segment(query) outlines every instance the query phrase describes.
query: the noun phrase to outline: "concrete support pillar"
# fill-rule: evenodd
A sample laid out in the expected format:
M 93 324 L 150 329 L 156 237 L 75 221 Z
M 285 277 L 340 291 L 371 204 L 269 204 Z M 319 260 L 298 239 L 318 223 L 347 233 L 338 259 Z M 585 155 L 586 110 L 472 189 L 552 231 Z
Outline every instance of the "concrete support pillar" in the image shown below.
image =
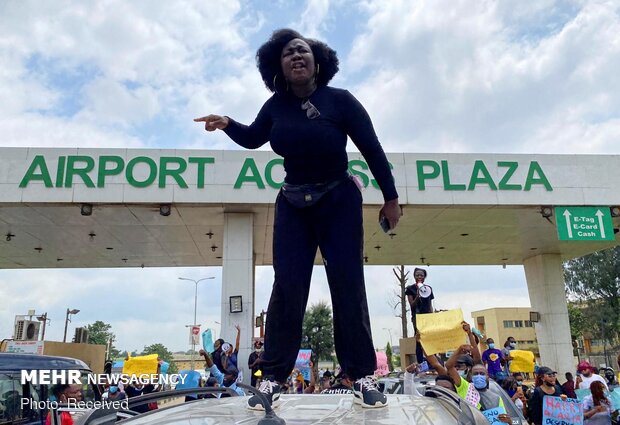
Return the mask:
M 540 321 L 535 323 L 535 327 L 541 360 L 541 365 L 550 367 L 557 371 L 559 375 L 563 376 L 565 372 L 574 372 L 575 366 L 573 359 L 573 349 L 571 341 L 570 331 L 561 257 L 556 254 L 543 254 L 524 260 L 524 265 L 530 301 L 533 311 L 540 312 Z
M 238 357 L 238 365 L 244 376 L 243 383 L 249 384 L 250 378 L 247 362 L 250 353 L 253 349 L 251 341 L 254 334 L 254 266 L 253 239 L 253 215 L 249 213 L 225 213 L 224 221 L 223 266 L 221 312 L 221 337 L 226 341 L 234 345 L 236 336 L 235 324 L 239 325 L 241 329 L 241 336 Z M 241 296 L 243 311 L 239 313 L 231 313 L 230 296 Z

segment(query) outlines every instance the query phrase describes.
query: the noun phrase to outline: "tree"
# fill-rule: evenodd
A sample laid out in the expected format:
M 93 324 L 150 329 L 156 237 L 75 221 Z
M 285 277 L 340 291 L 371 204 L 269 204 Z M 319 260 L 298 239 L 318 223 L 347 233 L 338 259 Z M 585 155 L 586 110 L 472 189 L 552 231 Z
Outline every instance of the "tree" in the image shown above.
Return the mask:
M 173 361 L 173 353 L 166 348 L 162 343 L 156 343 L 148 346 L 145 346 L 141 354 L 142 355 L 157 354 L 160 359 L 170 364 L 168 371 L 168 373 L 176 373 L 177 369 L 176 365 Z
M 312 349 L 312 360 L 316 369 L 319 360 L 331 360 L 334 349 L 333 326 L 331 307 L 324 302 L 320 302 L 311 306 L 306 312 L 303 323 L 302 334 L 302 348 L 307 348 Z
M 388 368 L 391 373 L 394 369 L 392 355 L 392 349 L 390 343 L 388 342 L 386 346 L 386 350 L 385 351 L 387 359 Z
M 570 301 L 576 301 L 581 302 L 583 315 L 591 330 L 606 340 L 617 341 L 620 334 L 620 245 L 616 247 L 598 252 L 566 262 L 564 266 L 564 275 L 567 294 Z
M 108 356 L 111 359 L 120 357 L 120 351 L 114 347 L 114 342 L 116 338 L 115 334 L 111 330 L 111 325 L 106 323 L 102 321 L 97 321 L 92 324 L 87 325 L 88 335 L 88 343 L 93 344 L 106 345 L 110 344 L 110 352 Z
M 583 336 L 585 331 L 590 330 L 590 325 L 587 320 L 587 318 L 584 314 L 584 306 L 580 303 L 573 303 L 569 302 L 567 306 L 568 308 L 569 323 L 570 325 L 571 339 L 574 341 Z
M 393 272 L 396 277 L 398 289 L 394 290 L 394 296 L 392 300 L 387 302 L 394 310 L 398 310 L 398 314 L 395 316 L 401 318 L 402 338 L 408 338 L 408 301 L 405 292 L 408 280 L 409 271 L 405 272 L 404 264 L 392 269 Z

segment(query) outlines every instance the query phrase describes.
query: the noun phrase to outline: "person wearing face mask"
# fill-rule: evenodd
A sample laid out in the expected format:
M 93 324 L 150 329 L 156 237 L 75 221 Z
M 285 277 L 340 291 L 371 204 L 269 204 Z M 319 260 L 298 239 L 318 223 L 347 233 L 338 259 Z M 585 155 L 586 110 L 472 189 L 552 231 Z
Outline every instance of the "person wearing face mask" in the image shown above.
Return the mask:
M 516 381 L 515 377 L 508 377 L 503 380 L 501 386 L 504 391 L 510 396 L 516 407 L 522 411 L 524 415 L 527 415 L 526 404 L 527 400 L 525 396 L 525 393 L 521 385 Z
M 516 349 L 517 343 L 514 337 L 509 336 L 505 342 L 503 347 L 502 352 L 504 359 L 505 372 L 508 374 L 511 372 L 509 368 L 512 357 L 509 352 Z
M 481 407 L 480 402 L 480 395 L 476 389 L 467 378 L 470 378 L 470 372 L 474 364 L 474 361 L 470 354 L 472 350 L 472 346 L 468 344 L 460 346 L 447 361 L 445 365 L 447 372 L 454 382 L 457 394 L 464 400 L 471 405 L 479 409 Z M 442 373 L 438 368 L 438 373 Z
M 107 390 L 102 396 L 103 399 L 108 399 L 106 400 L 114 401 L 123 400 L 127 398 L 126 394 L 124 392 L 120 391 L 119 387 L 116 385 L 110 385 Z
M 208 353 L 201 349 L 199 352 L 199 355 L 203 356 L 205 360 L 205 371 L 210 372 L 211 377 L 215 378 L 220 386 L 228 387 L 234 391 L 241 396 L 245 396 L 245 392 L 239 387 L 237 387 L 238 370 L 232 366 L 223 373 L 214 365 L 213 361 Z M 221 397 L 228 396 L 226 395 L 221 395 Z
M 566 399 L 567 397 L 563 392 L 561 387 L 556 383 L 556 378 L 557 373 L 550 368 L 544 366 L 537 369 L 537 377 L 540 379 L 541 385 L 535 388 L 528 403 L 528 417 L 531 423 L 535 425 L 542 425 L 543 419 L 543 400 L 545 396 L 561 397 L 562 399 Z
M 485 366 L 482 364 L 475 364 L 470 371 L 471 382 L 480 395 L 480 410 L 484 411 L 489 409 L 500 408 L 505 411 L 505 406 L 502 398 L 498 395 L 488 390 L 489 380 L 488 373 Z M 498 416 L 498 420 L 503 423 L 511 424 L 511 419 L 509 415 L 505 413 L 503 413 Z
M 493 379 L 497 380 L 497 374 L 502 372 L 502 364 L 504 357 L 502 351 L 496 348 L 493 338 L 488 338 L 486 341 L 488 347 L 489 348 L 482 353 L 482 360 L 488 371 L 488 375 Z
M 579 389 L 589 389 L 592 383 L 597 381 L 602 383 L 607 391 L 608 389 L 607 383 L 604 378 L 597 374 L 592 372 L 593 368 L 592 365 L 586 361 L 582 361 L 578 364 L 577 369 L 579 375 L 577 378 L 576 384 Z

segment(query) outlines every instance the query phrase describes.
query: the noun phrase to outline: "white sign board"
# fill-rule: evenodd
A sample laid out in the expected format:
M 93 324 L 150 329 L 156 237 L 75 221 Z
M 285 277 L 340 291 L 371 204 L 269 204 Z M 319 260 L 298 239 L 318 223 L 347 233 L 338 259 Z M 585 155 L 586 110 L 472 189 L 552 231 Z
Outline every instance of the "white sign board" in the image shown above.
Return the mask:
M 44 345 L 44 341 L 8 341 L 6 352 L 13 353 L 41 354 L 43 354 Z

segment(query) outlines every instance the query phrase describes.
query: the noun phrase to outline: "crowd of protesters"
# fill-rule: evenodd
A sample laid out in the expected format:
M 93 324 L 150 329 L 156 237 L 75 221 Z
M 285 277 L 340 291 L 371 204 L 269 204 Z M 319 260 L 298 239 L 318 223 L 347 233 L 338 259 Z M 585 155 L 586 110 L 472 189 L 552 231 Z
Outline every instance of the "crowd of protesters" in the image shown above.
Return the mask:
M 610 397 L 610 392 L 619 386 L 615 372 L 610 367 L 601 371 L 585 360 L 576 365 L 577 379 L 569 372 L 565 374 L 565 382 L 560 385 L 557 378 L 557 372 L 546 366 L 535 366 L 534 380 L 530 385 L 526 385 L 523 372 L 509 373 L 503 368 L 512 358 L 495 348 L 493 339 L 486 339 L 488 348 L 481 355 L 478 346 L 479 342 L 467 323 L 463 322 L 463 329 L 466 333 L 470 343 L 460 346 L 444 364 L 438 356 L 424 354 L 425 360 L 436 375 L 436 384 L 454 392 L 469 404 L 483 411 L 490 409 L 505 407 L 502 398 L 498 396 L 497 391 L 490 391 L 490 380 L 494 380 L 510 398 L 530 424 L 539 425 L 543 423 L 543 401 L 545 396 L 559 397 L 564 400 L 578 398 L 575 390 L 588 390 L 581 401 L 584 423 L 588 425 L 610 425 L 618 420 L 619 410 L 614 410 Z M 498 421 L 508 424 L 512 423 L 509 415 L 505 413 L 498 416 Z M 415 363 L 407 368 L 407 374 L 415 374 L 419 369 L 419 365 Z M 617 360 L 620 370 L 620 353 Z

